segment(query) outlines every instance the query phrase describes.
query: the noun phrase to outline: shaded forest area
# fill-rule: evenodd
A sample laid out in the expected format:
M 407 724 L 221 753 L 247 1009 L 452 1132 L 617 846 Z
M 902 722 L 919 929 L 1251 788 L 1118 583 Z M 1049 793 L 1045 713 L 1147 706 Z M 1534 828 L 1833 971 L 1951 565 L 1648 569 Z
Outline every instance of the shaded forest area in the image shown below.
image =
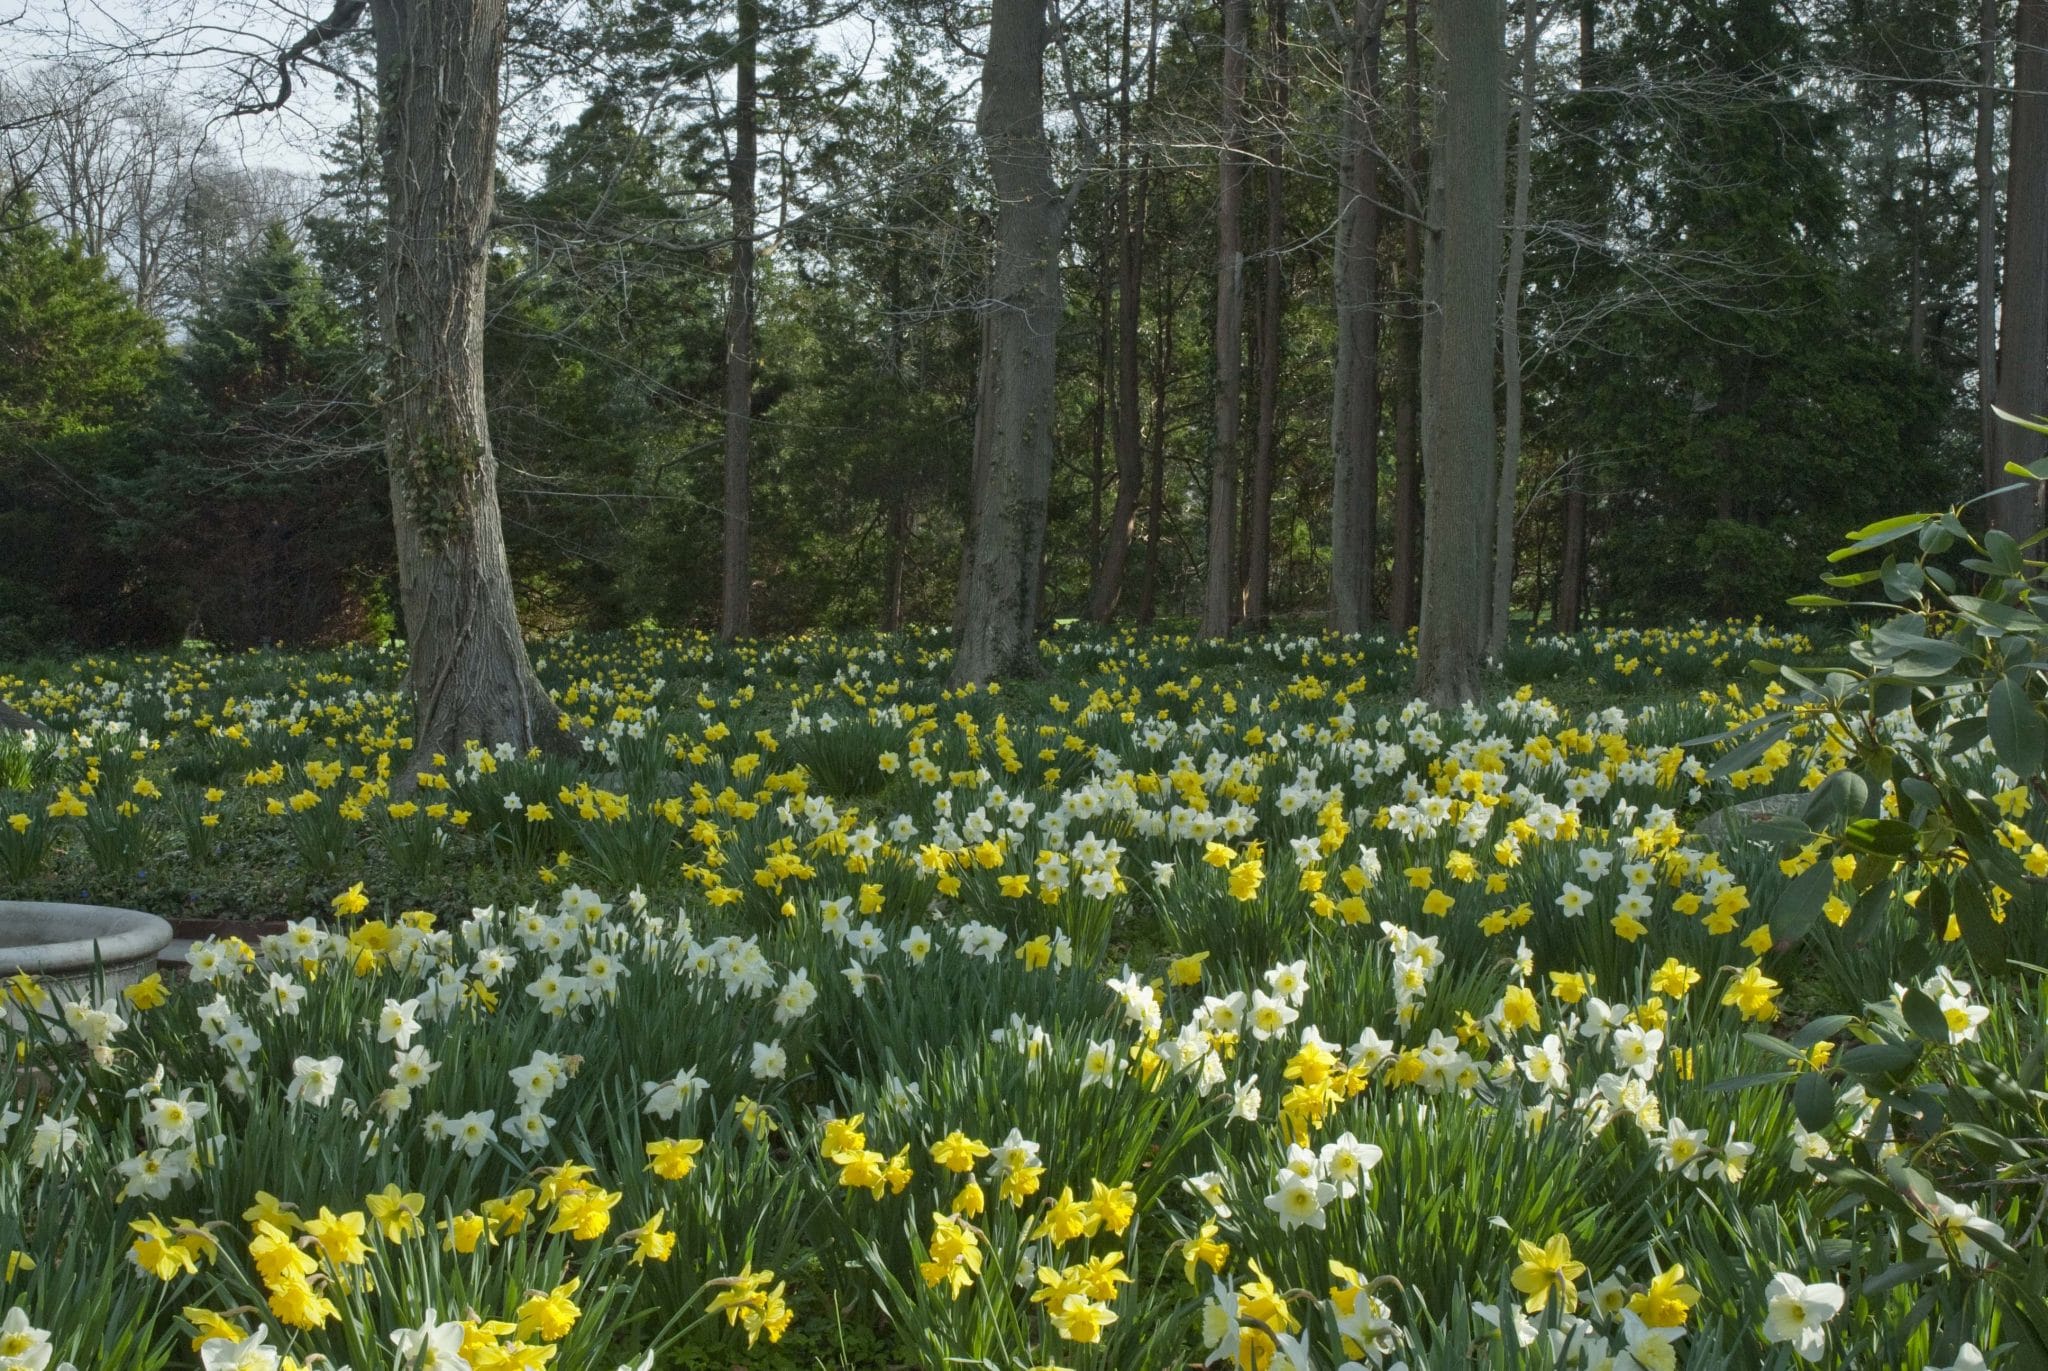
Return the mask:
M 1350 630 L 1417 623 L 1430 514 L 1444 523 L 1440 571 L 1499 644 L 1510 617 L 1569 630 L 1585 617 L 1773 614 L 1847 527 L 1971 495 L 2033 439 L 1992 422 L 1986 401 L 2038 414 L 2048 373 L 2044 0 L 1688 0 L 1517 0 L 1245 0 L 827 6 L 814 0 L 643 0 L 509 14 L 484 272 L 481 376 L 518 617 L 529 630 L 656 620 L 741 634 L 954 621 L 963 583 L 1004 579 L 1024 618 L 1197 619 L 1210 634 L 1293 615 Z M 165 94 L 134 61 L 23 66 L 0 95 L 0 653 L 180 639 L 302 643 L 400 631 L 390 471 L 391 322 L 381 304 L 393 106 L 367 26 L 335 25 L 282 92 L 257 53 L 242 113 Z M 249 170 L 215 150 L 218 123 L 289 99 L 340 109 L 319 178 Z M 516 120 L 525 92 L 573 90 L 571 121 Z M 975 462 L 1011 434 L 1047 471 Z M 999 377 L 1050 368 L 1050 413 Z M 2017 531 L 2039 518 L 2023 492 L 1997 516 Z

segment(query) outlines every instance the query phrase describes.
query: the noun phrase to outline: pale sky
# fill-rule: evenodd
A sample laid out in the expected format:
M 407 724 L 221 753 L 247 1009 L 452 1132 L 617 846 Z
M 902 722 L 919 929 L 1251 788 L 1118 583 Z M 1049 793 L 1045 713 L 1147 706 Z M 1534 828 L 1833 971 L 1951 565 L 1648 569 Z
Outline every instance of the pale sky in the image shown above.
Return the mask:
M 331 10 L 330 0 L 0 0 L 0 82 L 29 67 L 67 59 L 113 63 L 140 83 L 171 85 L 184 94 L 190 114 L 204 121 L 224 156 L 252 167 L 274 167 L 313 178 L 323 169 L 322 144 L 348 116 L 352 97 L 336 77 L 301 65 L 289 104 L 275 113 L 234 116 L 236 102 L 275 93 L 274 55 Z M 507 109 L 507 118 L 532 126 L 572 120 L 581 102 L 572 90 L 523 91 Z M 869 23 L 842 23 L 826 42 L 852 59 L 881 60 L 888 44 L 875 45 Z

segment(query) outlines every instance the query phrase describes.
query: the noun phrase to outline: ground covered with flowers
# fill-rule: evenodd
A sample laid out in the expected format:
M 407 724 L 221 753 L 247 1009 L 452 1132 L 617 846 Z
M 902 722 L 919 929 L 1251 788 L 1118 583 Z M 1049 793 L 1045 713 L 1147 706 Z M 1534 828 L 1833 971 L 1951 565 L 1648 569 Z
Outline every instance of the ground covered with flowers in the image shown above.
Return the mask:
M 1827 840 L 1775 841 L 1702 820 L 1738 799 L 1812 792 L 1843 759 L 1820 727 L 1746 757 L 1715 738 L 1772 703 L 1749 661 L 1815 650 L 1751 625 L 1704 626 L 1523 644 L 1496 701 L 1445 714 L 1400 699 L 1400 646 L 1294 637 L 1218 647 L 1159 635 L 1058 638 L 1042 683 L 949 693 L 937 639 L 817 637 L 738 651 L 659 633 L 544 643 L 536 655 L 571 729 L 560 751 L 411 757 L 395 653 L 129 657 L 0 676 L 0 694 L 53 730 L 0 754 L 0 897 L 179 898 L 246 917 L 292 916 L 286 932 L 194 943 L 186 970 L 106 995 L 14 982 L 0 1160 L 0 1368 L 988 1367 L 997 1369 L 1610 1367 L 2030 1367 L 2043 1273 L 2042 913 L 2030 888 L 2010 892 L 2015 962 L 1983 969 L 1922 910 L 1911 870 L 1877 871 Z M 1998 838 L 2033 878 L 2048 872 L 2031 788 L 1983 753 L 1980 783 L 2008 817 Z

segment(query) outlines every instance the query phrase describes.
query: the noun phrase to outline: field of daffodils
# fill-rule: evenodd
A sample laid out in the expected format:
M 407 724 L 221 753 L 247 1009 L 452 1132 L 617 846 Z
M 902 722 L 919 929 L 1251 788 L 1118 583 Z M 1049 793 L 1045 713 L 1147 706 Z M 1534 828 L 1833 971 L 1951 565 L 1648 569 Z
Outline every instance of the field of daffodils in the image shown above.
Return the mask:
M 1924 902 L 1913 865 L 1875 871 L 1832 837 L 1707 817 L 1763 795 L 1811 795 L 1844 760 L 1838 736 L 1815 724 L 1747 756 L 1730 735 L 1775 703 L 1752 663 L 1813 653 L 1804 640 L 1737 623 L 1540 640 L 1517 647 L 1497 699 L 1448 714 L 1405 701 L 1400 646 L 1296 636 L 1222 646 L 1134 634 L 1055 637 L 1044 681 L 952 693 L 939 637 L 814 637 L 738 649 L 653 631 L 536 644 L 537 668 L 566 713 L 562 748 L 413 757 L 397 652 L 165 654 L 0 670 L 0 695 L 50 728 L 0 745 L 0 897 L 144 904 L 153 890 L 262 892 L 239 917 L 288 920 L 277 933 L 196 940 L 183 965 L 107 995 L 8 983 L 0 1129 L 0 1371 L 796 1368 L 1342 1371 L 1441 1368 L 2027 1368 L 2048 1365 L 2042 899 L 2030 885 L 2007 892 L 2011 961 L 1990 967 Z M 1974 764 L 2016 868 L 2048 875 L 2038 780 L 2002 769 L 1983 744 Z

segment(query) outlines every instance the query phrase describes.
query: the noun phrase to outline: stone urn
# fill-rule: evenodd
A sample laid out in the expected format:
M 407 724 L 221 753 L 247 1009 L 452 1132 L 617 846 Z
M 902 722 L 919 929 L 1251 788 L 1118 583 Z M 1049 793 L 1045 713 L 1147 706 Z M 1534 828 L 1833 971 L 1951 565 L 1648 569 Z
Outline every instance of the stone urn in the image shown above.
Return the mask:
M 0 981 L 26 973 L 59 1000 L 93 997 L 97 978 L 98 995 L 111 996 L 147 977 L 156 967 L 158 955 L 172 939 L 173 929 L 164 919 L 141 911 L 78 904 L 0 901 Z

